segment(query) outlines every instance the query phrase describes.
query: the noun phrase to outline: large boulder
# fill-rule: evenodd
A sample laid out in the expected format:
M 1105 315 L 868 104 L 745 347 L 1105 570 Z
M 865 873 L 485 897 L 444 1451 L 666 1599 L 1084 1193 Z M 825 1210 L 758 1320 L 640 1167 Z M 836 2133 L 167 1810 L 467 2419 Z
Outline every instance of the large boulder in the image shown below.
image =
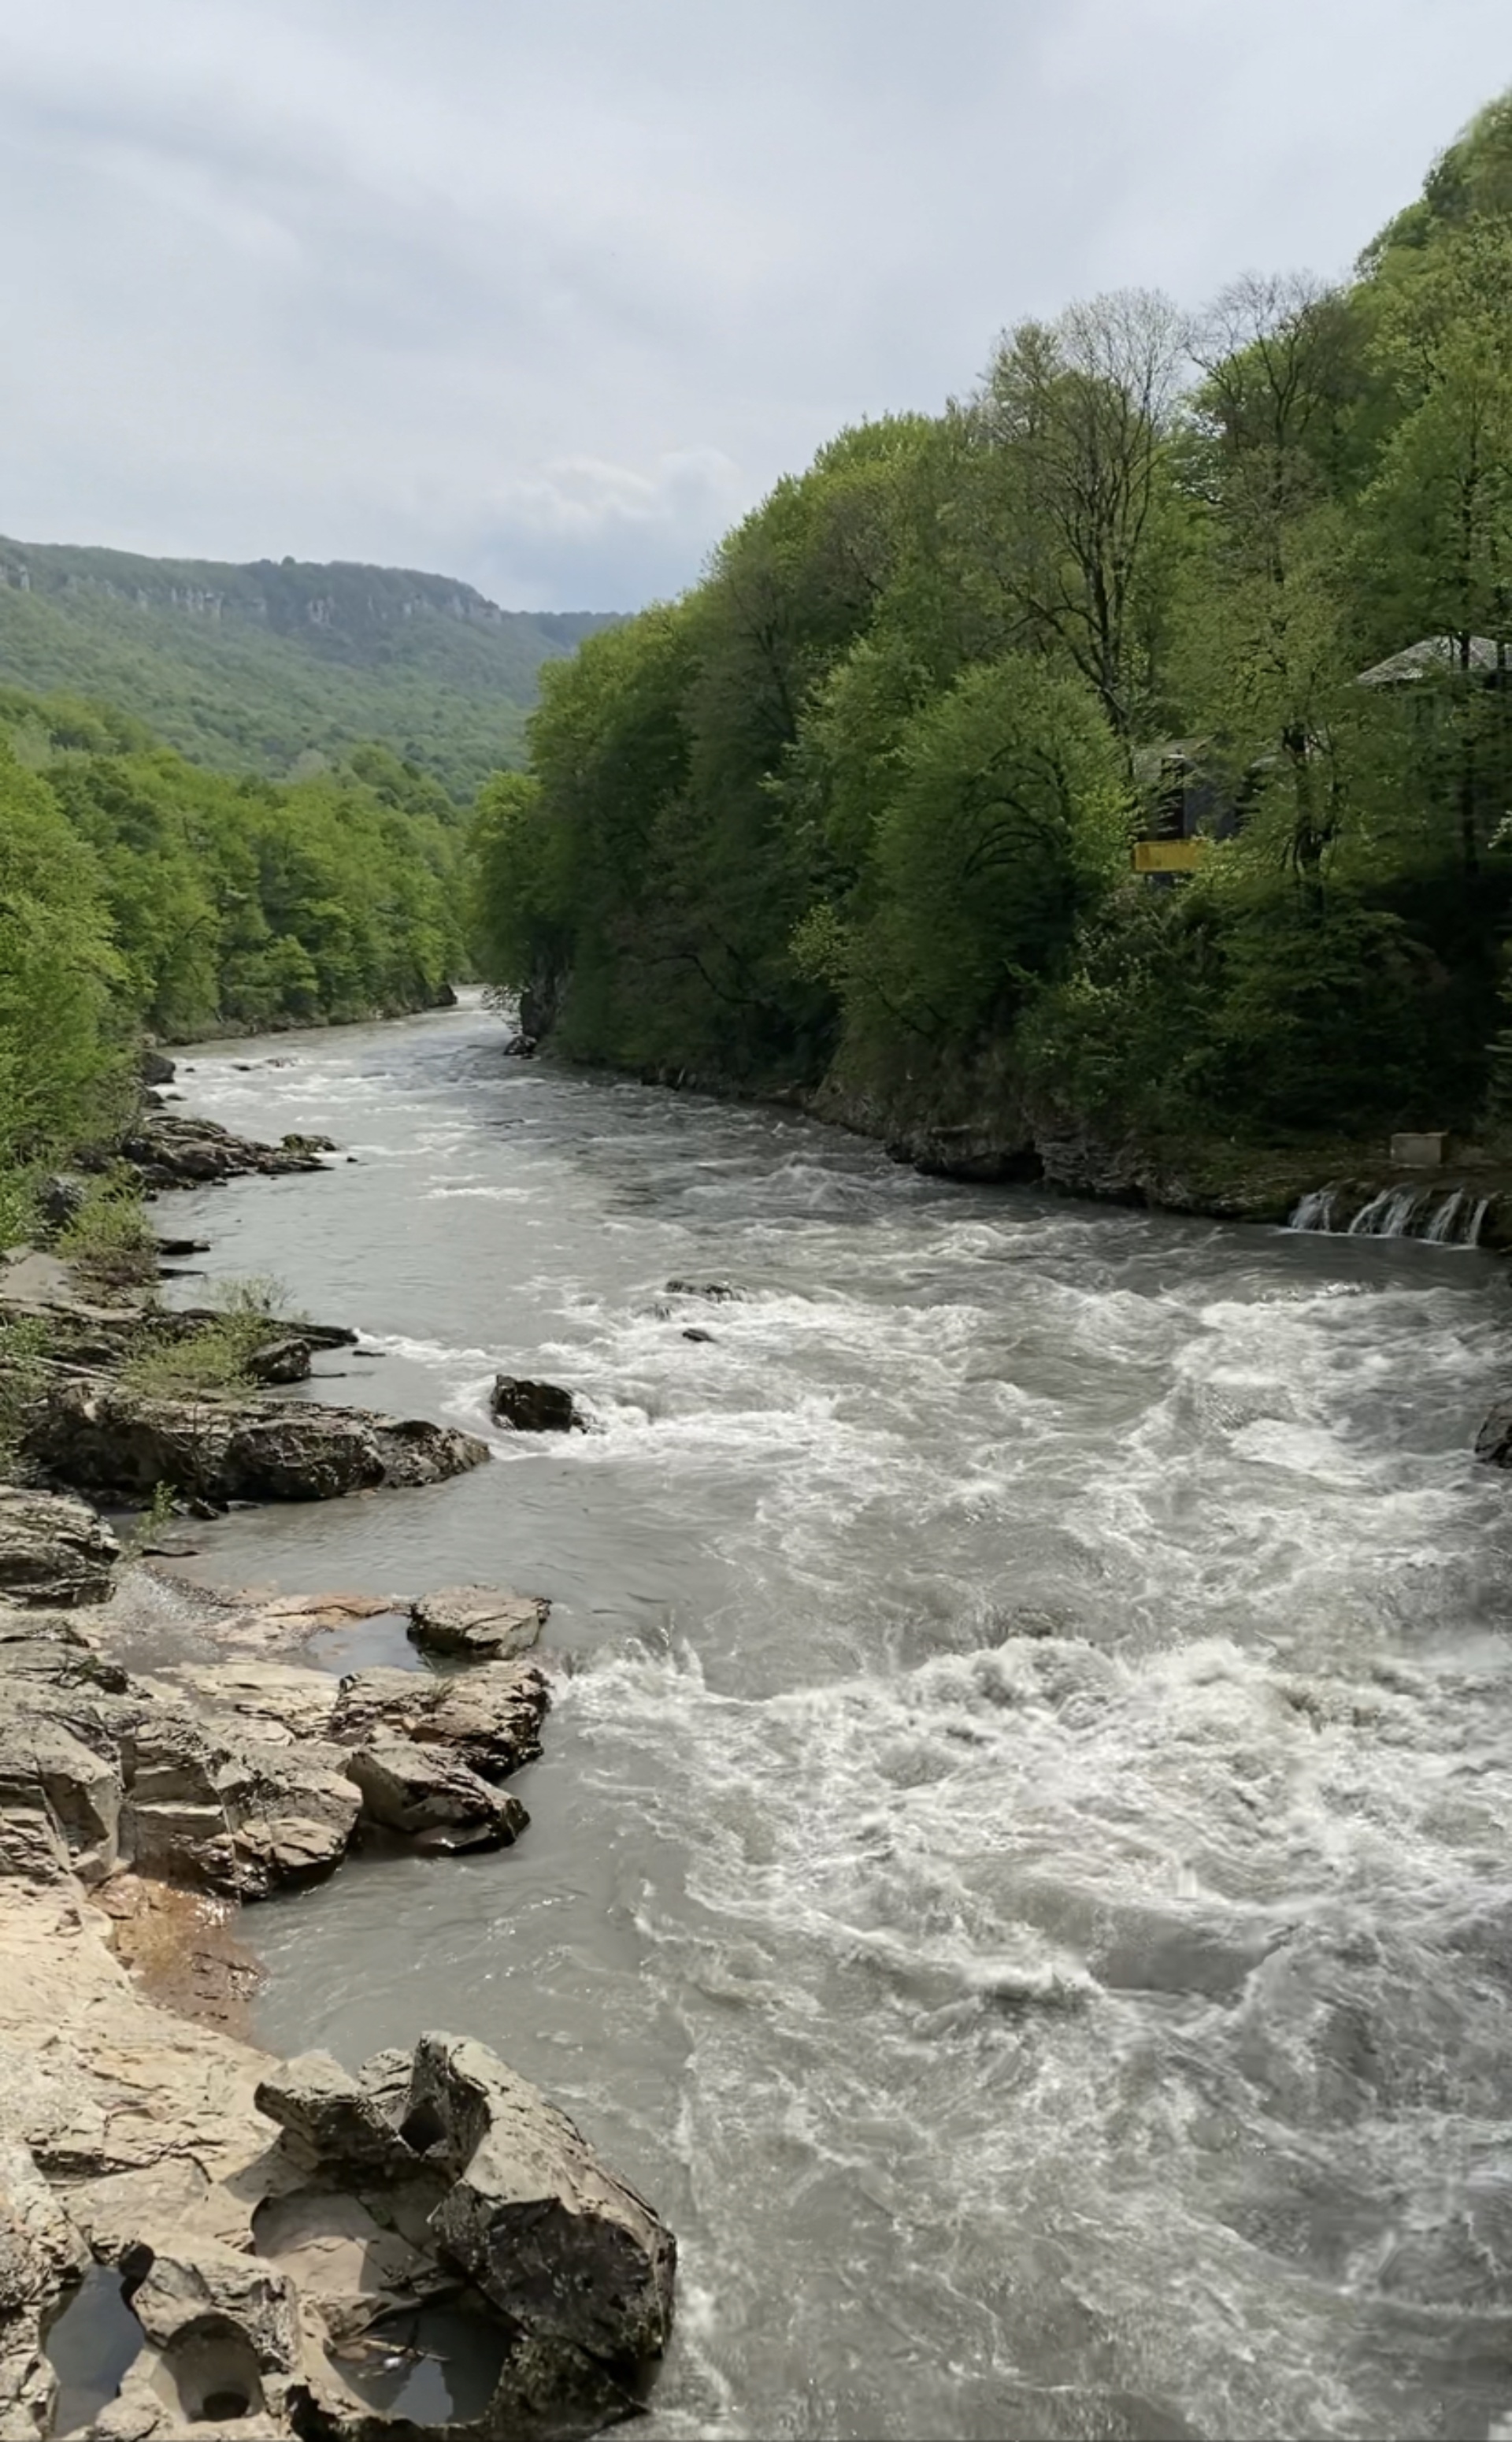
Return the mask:
M 411 1605 L 410 1639 L 428 1652 L 476 1660 L 506 1659 L 519 1655 L 536 1646 L 551 1607 L 544 1598 L 519 1595 L 485 1586 L 465 1586 L 445 1589 L 418 1599 Z
M 671 2325 L 676 2241 L 648 2205 L 600 2164 L 572 2121 L 479 2043 L 429 2032 L 416 2046 L 408 2108 L 400 2134 L 451 2182 L 429 2220 L 436 2241 L 506 2316 L 531 2338 L 626 2375 L 664 2349 Z
M 52 1607 L 97 1603 L 107 1598 L 120 1548 L 112 1531 L 79 1500 L 11 1486 L 0 1486 L 0 1596 L 22 1604 Z
M 586 1423 L 570 1390 L 546 1381 L 500 1374 L 496 1378 L 491 1395 L 490 1408 L 496 1420 L 517 1431 L 540 1432 L 586 1430 Z
M 52 1721 L 9 1702 L 0 1701 L 0 1871 L 37 1881 L 58 1880 L 71 1872 L 86 1883 L 100 1882 L 114 1868 L 118 1856 L 123 1788 L 119 1767 L 62 1721 Z
M 539 1668 L 517 1662 L 488 1664 L 465 1673 L 444 1675 L 374 1667 L 344 1678 L 327 1735 L 340 1745 L 365 1745 L 376 1739 L 401 1737 L 423 1747 L 444 1749 L 486 1782 L 499 1782 L 539 1755 L 541 1724 L 550 1701 L 546 1681 Z
M 159 1398 L 136 1393 L 105 1376 L 56 1379 L 46 1385 L 30 1408 L 24 1432 L 29 1464 L 50 1478 L 106 1498 L 142 1500 L 165 1483 L 182 1494 L 221 1507 L 233 1500 L 319 1501 L 382 1485 L 412 1487 L 438 1482 L 481 1464 L 489 1456 L 487 1444 L 456 1429 L 418 1419 L 397 1420 L 369 1412 L 257 1395 Z
M 380 1827 L 416 1840 L 418 1846 L 442 1850 L 510 1845 L 528 1825 L 529 1816 L 519 1800 L 486 1782 L 458 1759 L 434 1746 L 423 1747 L 402 1738 L 371 1741 L 346 1752 L 345 1772 L 360 1792 L 364 1817 Z

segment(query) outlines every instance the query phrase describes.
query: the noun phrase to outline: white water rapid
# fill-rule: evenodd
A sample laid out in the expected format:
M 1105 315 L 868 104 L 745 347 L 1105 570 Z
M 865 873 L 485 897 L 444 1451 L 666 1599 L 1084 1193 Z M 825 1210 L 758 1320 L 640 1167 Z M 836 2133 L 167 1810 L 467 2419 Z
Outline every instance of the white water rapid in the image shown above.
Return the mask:
M 251 1182 L 164 1202 L 163 1224 L 213 1237 L 212 1272 L 279 1274 L 312 1316 L 361 1324 L 377 1355 L 331 1360 L 315 1391 L 484 1426 L 494 1368 L 546 1374 L 581 1394 L 594 1430 L 553 1441 L 495 1435 L 498 1463 L 446 1488 L 235 1516 L 198 1534 L 205 1575 L 303 1589 L 494 1580 L 553 1595 L 556 1692 L 544 1759 L 518 1781 L 533 1828 L 503 1856 L 353 1863 L 325 1886 L 246 1918 L 268 1970 L 263 2039 L 356 2057 L 435 2024 L 480 2035 L 554 2094 L 668 2217 L 683 2246 L 678 2338 L 641 2430 L 650 2437 L 1490 2436 L 1512 2417 L 1512 1485 L 1468 1455 L 1481 1412 L 1507 1384 L 1512 1295 L 1490 1259 L 1431 1245 L 1222 1227 L 919 1179 L 866 1144 L 792 1120 L 501 1060 L 502 1029 L 471 1008 L 410 1023 L 189 1053 L 181 1086 L 198 1108 L 247 1131 L 327 1130 L 359 1157 L 325 1176 Z M 669 1278 L 732 1287 L 724 1301 L 665 1291 Z

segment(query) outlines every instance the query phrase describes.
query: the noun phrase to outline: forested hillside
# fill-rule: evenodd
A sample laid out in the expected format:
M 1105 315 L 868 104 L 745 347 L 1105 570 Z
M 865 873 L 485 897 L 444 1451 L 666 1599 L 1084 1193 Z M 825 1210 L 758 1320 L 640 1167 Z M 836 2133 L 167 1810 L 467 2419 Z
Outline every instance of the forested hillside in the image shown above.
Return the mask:
M 1495 1125 L 1512 1084 L 1505 937 L 1512 884 L 1512 98 L 1488 108 L 1337 289 L 1291 276 L 1245 278 L 1194 319 L 1148 292 L 1106 296 L 1004 335 L 975 392 L 943 410 L 847 431 L 728 537 L 698 590 L 591 641 L 574 663 L 545 671 L 527 775 L 502 775 L 482 793 L 475 833 L 480 914 L 491 965 L 574 1055 L 756 1086 L 797 1085 L 961 1118 L 993 1107 L 1005 1140 L 1054 1126 L 1268 1142 L 1406 1125 Z
M 519 759 L 524 716 L 535 700 L 538 669 L 606 622 L 600 615 L 502 612 L 470 587 L 443 577 L 387 568 L 264 561 L 248 565 L 155 559 L 105 550 L 0 541 L 0 680 L 45 691 L 64 690 L 125 706 L 192 760 L 214 768 L 287 776 L 367 740 L 379 740 L 465 799 L 492 769 Z
M 207 774 L 126 717 L 73 701 L 0 688 L 0 1244 L 25 1231 L 29 1180 L 43 1163 L 107 1136 L 130 1106 L 143 1029 L 170 1041 L 213 1031 L 392 1013 L 434 1004 L 465 963 L 458 924 L 459 814 L 438 783 L 378 745 L 356 749 L 339 768 L 293 783 Z

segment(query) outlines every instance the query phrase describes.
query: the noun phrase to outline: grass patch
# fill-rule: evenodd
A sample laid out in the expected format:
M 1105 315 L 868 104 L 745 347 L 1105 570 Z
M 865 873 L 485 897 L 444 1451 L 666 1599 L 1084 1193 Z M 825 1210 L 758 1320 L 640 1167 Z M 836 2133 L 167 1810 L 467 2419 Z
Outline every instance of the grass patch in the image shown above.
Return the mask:
M 127 1350 L 118 1373 L 123 1386 L 146 1397 L 186 1399 L 245 1392 L 257 1387 L 254 1360 L 259 1351 L 296 1326 L 301 1318 L 287 1310 L 283 1284 L 268 1276 L 229 1279 L 220 1284 L 215 1297 L 220 1312 L 181 1335 L 167 1337 L 159 1330 L 143 1333 Z
M 93 1282 L 115 1289 L 155 1283 L 157 1257 L 156 1236 L 134 1179 L 119 1171 L 91 1183 L 83 1205 L 57 1234 L 54 1250 Z
M 16 1481 L 22 1469 L 22 1454 L 27 1411 L 41 1390 L 51 1347 L 51 1333 L 46 1321 L 39 1316 L 12 1316 L 0 1321 L 0 1480 Z
M 0 1169 L 0 1248 L 36 1243 L 41 1226 L 36 1198 L 36 1175 L 33 1171 Z

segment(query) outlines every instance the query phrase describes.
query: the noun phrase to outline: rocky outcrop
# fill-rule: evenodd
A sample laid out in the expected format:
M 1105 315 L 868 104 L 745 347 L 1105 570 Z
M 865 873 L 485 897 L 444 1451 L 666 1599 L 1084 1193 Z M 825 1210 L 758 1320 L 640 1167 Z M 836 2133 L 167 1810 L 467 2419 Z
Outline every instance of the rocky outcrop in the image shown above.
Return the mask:
M 411 1607 L 410 1637 L 422 1649 L 437 1654 L 481 1660 L 511 1658 L 535 1647 L 549 1615 L 550 1604 L 541 1597 L 524 1596 L 487 1587 L 465 1586 L 445 1589 L 416 1600 Z
M 155 1398 L 106 1377 L 52 1378 L 40 1385 L 23 1425 L 22 1448 L 28 1466 L 44 1478 L 107 1500 L 140 1501 L 164 1483 L 189 1498 L 221 1507 L 233 1501 L 322 1501 L 378 1486 L 415 1487 L 445 1480 L 486 1460 L 487 1444 L 456 1429 L 416 1419 L 396 1420 L 374 1412 L 267 1397 L 207 1394 L 193 1398 Z
M 70 1892 L 0 1882 L 0 1943 L 14 1973 L 0 1982 L 0 2437 L 33 2442 L 47 2430 L 55 2384 L 46 2353 L 46 2326 L 82 2272 L 112 2286 L 137 2344 L 114 2399 L 101 2398 L 86 2429 L 104 2442 L 181 2442 L 192 2432 L 307 2442 L 519 2442 L 520 2436 L 585 2434 L 635 2406 L 633 2388 L 665 2345 L 672 2313 L 676 2243 L 652 2210 L 600 2162 L 572 2121 L 481 2045 L 433 2032 L 351 2073 L 322 2053 L 280 2063 L 215 2030 L 172 2018 L 132 1984 L 105 1943 L 105 1920 Z M 417 2425 L 364 2392 L 362 2365 L 412 2342 L 444 2348 L 461 2327 L 486 2377 L 471 2408 Z M 446 2324 L 431 2333 L 426 2313 L 444 2302 Z
M 518 1798 L 490 1785 L 467 1766 L 437 1746 L 425 1747 L 402 1738 L 372 1741 L 355 1748 L 346 1759 L 345 1772 L 360 1792 L 363 1813 L 370 1821 L 410 1839 L 417 1847 L 449 1851 L 510 1845 L 528 1825 L 529 1816 Z
M 382 1733 L 398 1734 L 420 1747 L 440 1747 L 486 1782 L 499 1783 L 540 1753 L 540 1729 L 549 1702 L 546 1680 L 539 1669 L 517 1661 L 501 1661 L 441 1677 L 428 1672 L 381 1668 L 365 1669 L 344 1678 L 327 1733 L 337 1744 L 365 1744 Z
M 0 1485 L 0 1599 L 21 1604 L 62 1608 L 105 1600 L 121 1549 L 110 1528 L 79 1500 L 19 1487 Z
M 492 2396 L 477 2415 L 432 2432 L 490 2437 L 588 2429 L 634 2406 L 628 2384 L 665 2349 L 672 2314 L 676 2242 L 652 2210 L 599 2162 L 572 2121 L 479 2043 L 428 2032 L 412 2053 L 381 2053 L 353 2076 L 324 2053 L 306 2054 L 274 2068 L 256 2088 L 257 2106 L 284 2130 L 282 2151 L 310 2185 L 258 2215 L 259 2236 L 289 2262 L 295 2236 L 352 2220 L 331 2213 L 332 2192 L 355 2188 L 358 2207 L 375 2235 L 388 2232 L 394 2276 L 421 2296 L 462 2274 L 465 2307 L 491 2316 L 502 2342 Z M 355 2428 L 336 2383 L 315 2372 L 316 2432 L 378 2436 L 381 2421 Z M 330 2289 L 320 2303 L 326 2331 L 347 2337 L 374 2318 L 360 2295 Z
M 0 1883 L 0 1939 L 15 1973 L 0 1984 L 0 2436 L 34 2442 L 46 2430 L 55 2385 L 45 2349 L 46 2324 L 88 2265 L 109 2268 L 138 2338 L 114 2400 L 101 2400 L 87 2428 L 103 2442 L 182 2442 L 191 2432 L 350 2442 L 515 2442 L 520 2435 L 585 2433 L 633 2405 L 629 2387 L 665 2346 L 672 2308 L 675 2242 L 654 2213 L 598 2160 L 571 2121 L 481 2046 L 438 2033 L 349 2073 L 322 2054 L 281 2064 L 216 2031 L 172 2018 L 133 1986 L 106 1946 L 103 1919 L 66 1893 Z M 363 2359 L 405 2345 L 394 2319 L 424 2314 L 438 2301 L 474 2331 L 490 2371 L 474 2411 L 415 2426 L 363 2394 Z
M 561 2350 L 625 2375 L 664 2348 L 670 2325 L 675 2244 L 649 2207 L 597 2164 L 574 2123 L 478 2043 L 428 2033 L 417 2046 L 402 2134 L 449 2183 L 429 2222 L 445 2251 L 514 2323 Z
M 1473 1452 L 1478 1460 L 1503 1468 L 1512 1467 L 1512 1399 L 1498 1402 L 1486 1416 L 1476 1436 Z
M 322 1170 L 328 1166 L 321 1157 L 337 1150 L 333 1140 L 322 1136 L 287 1135 L 277 1145 L 243 1139 L 209 1120 L 149 1109 L 120 1146 L 120 1157 L 134 1167 L 143 1186 L 153 1189 L 203 1185 L 246 1175 L 275 1175 Z
M 78 2281 L 91 2262 L 89 2247 L 43 2177 L 27 2146 L 12 2138 L 0 2137 L 0 2437 L 24 2436 L 30 2442 L 47 2431 L 55 2381 L 42 2348 L 43 2320 L 65 2285 Z
M 541 1432 L 586 1430 L 586 1422 L 571 1392 L 562 1387 L 536 1379 L 501 1375 L 496 1377 L 489 1404 L 495 1419 L 515 1431 Z
M 252 1901 L 332 1870 L 365 1827 L 410 1839 L 419 1850 L 506 1845 L 529 1823 L 523 1805 L 497 1785 L 537 1753 L 548 1691 L 540 1672 L 518 1663 L 486 1664 L 454 1682 L 394 1670 L 359 1672 L 341 1682 L 321 1671 L 251 1661 L 181 1667 L 165 1678 L 137 1678 L 68 1639 L 66 1619 L 0 1642 L 0 1871 L 39 1883 L 99 1883 L 121 1867 Z

